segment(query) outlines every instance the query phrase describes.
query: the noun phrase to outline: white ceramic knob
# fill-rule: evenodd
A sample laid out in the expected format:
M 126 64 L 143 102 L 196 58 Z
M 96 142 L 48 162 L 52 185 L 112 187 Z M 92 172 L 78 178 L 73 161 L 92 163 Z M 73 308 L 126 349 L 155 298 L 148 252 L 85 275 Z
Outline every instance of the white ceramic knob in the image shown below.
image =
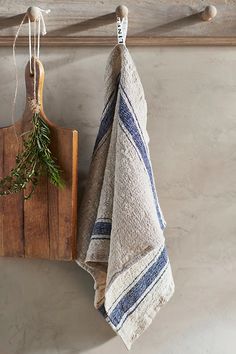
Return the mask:
M 128 17 L 128 9 L 125 5 L 121 5 L 117 7 L 116 10 L 116 16 L 122 19 L 123 18 Z
M 217 13 L 217 9 L 215 6 L 211 5 L 210 5 L 205 8 L 205 9 L 201 14 L 201 19 L 204 21 L 211 21 L 215 16 L 216 18 Z
M 41 11 L 39 7 L 33 6 L 31 8 L 30 6 L 27 10 L 27 13 L 29 17 L 31 22 L 33 22 L 39 20 L 41 13 Z

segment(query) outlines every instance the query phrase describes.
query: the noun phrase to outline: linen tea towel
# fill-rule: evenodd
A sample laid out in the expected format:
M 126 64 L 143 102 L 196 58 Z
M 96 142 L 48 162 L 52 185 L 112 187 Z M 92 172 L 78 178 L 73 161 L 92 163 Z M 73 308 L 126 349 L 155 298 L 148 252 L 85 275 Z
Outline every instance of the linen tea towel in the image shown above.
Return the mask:
M 78 263 L 93 276 L 95 283 L 95 298 L 94 305 L 104 316 L 115 332 L 119 334 L 129 350 L 134 341 L 149 325 L 157 312 L 172 296 L 174 289 L 174 284 L 163 233 L 165 223 L 156 193 L 148 147 L 148 135 L 146 130 L 147 110 L 143 89 L 137 72 L 128 50 L 125 45 L 117 45 L 111 52 L 108 62 L 105 75 L 105 107 L 103 112 L 91 162 L 86 190 L 80 210 L 78 244 Z

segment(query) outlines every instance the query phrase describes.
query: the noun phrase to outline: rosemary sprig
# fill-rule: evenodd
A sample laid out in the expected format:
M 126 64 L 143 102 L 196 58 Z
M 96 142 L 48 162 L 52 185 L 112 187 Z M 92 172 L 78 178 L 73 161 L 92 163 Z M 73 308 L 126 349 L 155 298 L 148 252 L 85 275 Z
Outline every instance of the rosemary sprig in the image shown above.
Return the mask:
M 29 185 L 31 185 L 31 191 L 23 198 L 29 199 L 34 191 L 39 182 L 41 175 L 47 174 L 51 183 L 57 187 L 63 187 L 65 183 L 61 176 L 61 171 L 59 167 L 56 163 L 49 148 L 50 140 L 50 129 L 38 112 L 33 114 L 32 121 L 33 129 L 24 134 L 27 138 L 23 138 L 23 150 L 16 156 L 16 166 L 11 171 L 9 175 L 0 180 L 0 196 L 2 196 L 19 192 L 25 189 Z

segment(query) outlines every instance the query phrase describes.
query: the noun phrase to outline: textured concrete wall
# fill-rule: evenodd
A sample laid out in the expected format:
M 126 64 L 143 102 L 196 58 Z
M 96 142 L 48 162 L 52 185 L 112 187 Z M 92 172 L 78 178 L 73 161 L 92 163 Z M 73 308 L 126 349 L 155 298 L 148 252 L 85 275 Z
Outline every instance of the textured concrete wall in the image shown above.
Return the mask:
M 167 221 L 166 238 L 176 284 L 176 293 L 170 303 L 161 311 L 145 334 L 135 343 L 132 352 L 136 354 L 232 354 L 236 353 L 236 294 L 235 273 L 236 269 L 235 244 L 236 223 L 235 212 L 236 188 L 236 48 L 132 48 L 131 52 L 138 68 L 146 93 L 149 109 L 148 128 L 151 140 L 150 147 L 160 201 Z M 102 318 L 93 308 L 93 283 L 91 278 L 74 263 L 65 263 L 17 259 L 0 259 L 0 354 L 72 354 L 83 353 L 90 354 L 127 353 L 123 343 L 112 331 Z M 104 67 L 110 49 L 95 48 L 41 50 L 46 72 L 45 95 L 45 111 L 49 117 L 64 126 L 77 128 L 80 133 L 80 186 L 82 186 L 87 170 L 103 105 L 103 81 Z M 10 49 L 0 49 L 0 88 L 1 126 L 9 122 L 14 84 L 14 74 Z M 17 59 L 19 68 L 20 86 L 17 102 L 17 117 L 22 112 L 24 100 L 23 74 L 27 51 L 19 48 Z

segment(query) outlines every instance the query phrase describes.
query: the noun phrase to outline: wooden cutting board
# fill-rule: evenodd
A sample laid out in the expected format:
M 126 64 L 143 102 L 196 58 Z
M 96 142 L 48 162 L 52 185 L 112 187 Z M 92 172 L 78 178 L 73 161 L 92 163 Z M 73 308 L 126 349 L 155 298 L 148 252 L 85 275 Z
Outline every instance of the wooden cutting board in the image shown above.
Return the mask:
M 47 123 L 51 132 L 51 144 L 50 148 L 52 153 L 63 172 L 62 176 L 65 181 L 65 186 L 62 190 L 55 187 L 48 181 L 47 176 L 42 177 L 39 184 L 30 199 L 24 200 L 23 192 L 6 196 L 0 196 L 0 256 L 10 257 L 18 257 L 41 258 L 55 260 L 71 260 L 76 258 L 76 252 L 77 244 L 76 240 L 77 210 L 77 171 L 78 149 L 78 132 L 75 130 L 59 127 L 48 119 L 43 110 L 43 104 L 42 100 L 43 96 L 44 72 L 43 66 L 41 62 L 37 60 L 36 63 L 37 76 L 36 89 L 36 94 L 41 104 L 41 115 Z M 28 63 L 25 70 L 26 92 L 26 104 L 23 116 L 14 126 L 0 128 L 0 178 L 6 176 L 15 165 L 15 159 L 19 149 L 15 133 L 17 131 L 18 136 L 31 128 L 32 113 L 28 103 L 28 97 L 33 98 L 33 77 L 30 73 Z

